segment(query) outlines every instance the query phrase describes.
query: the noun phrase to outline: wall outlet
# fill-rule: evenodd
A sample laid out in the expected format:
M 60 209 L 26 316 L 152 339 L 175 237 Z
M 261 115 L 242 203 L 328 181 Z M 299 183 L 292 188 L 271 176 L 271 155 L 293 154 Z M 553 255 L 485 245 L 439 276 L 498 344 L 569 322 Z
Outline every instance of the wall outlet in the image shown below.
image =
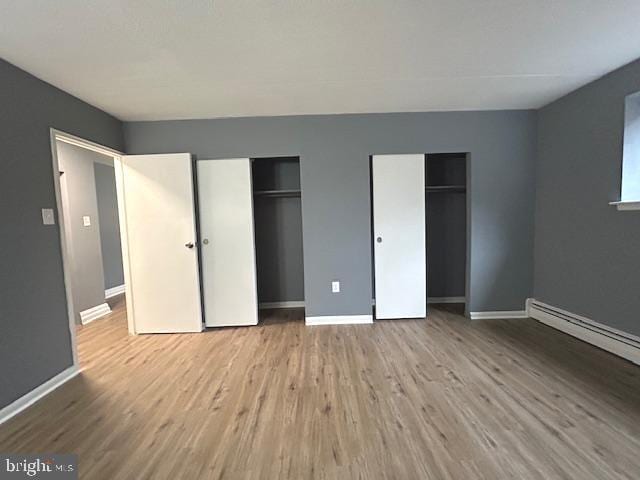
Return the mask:
M 90 216 L 83 216 L 83 226 L 85 226 L 86 227 L 91 225 L 91 221 Z
M 53 225 L 55 224 L 54 211 L 53 209 L 49 208 L 43 208 L 42 211 L 42 217 L 43 225 Z
M 340 282 L 338 281 L 332 281 L 331 285 L 332 291 L 332 293 L 339 293 L 340 291 Z

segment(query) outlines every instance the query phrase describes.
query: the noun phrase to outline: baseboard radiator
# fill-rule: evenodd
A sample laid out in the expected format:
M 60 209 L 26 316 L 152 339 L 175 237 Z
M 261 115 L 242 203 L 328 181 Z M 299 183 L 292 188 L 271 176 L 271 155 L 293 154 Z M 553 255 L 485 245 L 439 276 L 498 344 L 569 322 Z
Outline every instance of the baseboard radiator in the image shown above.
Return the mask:
M 529 316 L 543 323 L 628 360 L 640 366 L 640 337 L 629 334 L 584 317 L 533 299 L 529 299 L 527 308 Z

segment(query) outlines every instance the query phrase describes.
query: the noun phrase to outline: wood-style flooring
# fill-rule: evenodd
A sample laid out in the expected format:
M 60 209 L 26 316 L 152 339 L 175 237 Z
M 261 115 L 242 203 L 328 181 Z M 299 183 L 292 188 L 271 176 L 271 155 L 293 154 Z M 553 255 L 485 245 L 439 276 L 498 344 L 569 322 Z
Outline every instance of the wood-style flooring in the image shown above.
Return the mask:
M 79 328 L 78 345 L 83 373 L 0 428 L 0 452 L 71 452 L 79 455 L 80 479 L 315 479 L 640 479 L 640 369 L 630 363 L 531 320 L 468 321 L 450 308 L 431 308 L 428 320 L 379 321 L 372 325 L 305 327 L 301 310 L 265 312 L 258 327 L 220 329 L 199 334 L 128 336 L 123 301 L 110 316 Z

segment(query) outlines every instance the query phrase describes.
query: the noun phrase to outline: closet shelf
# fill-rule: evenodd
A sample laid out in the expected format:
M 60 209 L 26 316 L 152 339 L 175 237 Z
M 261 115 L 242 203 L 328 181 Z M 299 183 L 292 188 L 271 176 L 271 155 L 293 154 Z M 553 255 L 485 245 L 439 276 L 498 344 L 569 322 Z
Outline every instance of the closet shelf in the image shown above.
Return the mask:
M 254 196 L 267 197 L 301 197 L 301 190 L 260 190 L 258 191 L 254 191 Z
M 462 193 L 466 192 L 466 185 L 443 185 L 441 186 L 425 186 L 427 193 L 444 193 L 449 192 L 458 193 Z

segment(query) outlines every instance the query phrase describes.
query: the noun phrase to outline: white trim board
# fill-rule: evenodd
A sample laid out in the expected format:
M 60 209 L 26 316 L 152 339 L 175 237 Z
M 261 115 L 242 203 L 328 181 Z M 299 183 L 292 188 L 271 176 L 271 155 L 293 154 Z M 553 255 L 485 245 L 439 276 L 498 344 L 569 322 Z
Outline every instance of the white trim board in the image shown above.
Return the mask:
M 125 286 L 123 283 L 122 285 L 116 286 L 105 290 L 105 299 L 109 299 L 118 295 L 125 293 Z
M 636 201 L 621 201 L 611 202 L 608 204 L 615 206 L 616 206 L 617 210 L 620 211 L 635 211 L 640 210 L 640 200 Z
M 13 402 L 0 410 L 0 425 L 29 407 L 80 373 L 80 369 L 75 365 L 72 366 L 63 371 Z
M 640 338 L 631 334 L 612 328 L 583 316 L 549 305 L 534 299 L 528 299 L 527 304 L 530 317 L 540 322 L 630 361 L 640 366 Z
M 107 303 L 104 303 L 80 312 L 80 317 L 82 325 L 86 325 L 92 321 L 111 313 L 111 309 Z
M 54 128 L 50 128 L 51 133 L 55 136 L 55 139 L 69 144 L 90 150 L 112 158 L 121 156 L 123 153 L 119 151 L 82 138 L 62 131 Z
M 527 310 L 519 310 L 517 311 L 492 311 L 474 312 L 470 312 L 469 315 L 471 320 L 496 319 L 517 319 L 528 318 Z
M 305 325 L 337 325 L 360 324 L 373 324 L 373 315 L 343 315 L 341 316 L 307 316 L 305 319 Z
M 263 302 L 259 304 L 258 309 L 270 309 L 291 308 L 305 308 L 305 301 L 285 301 L 283 302 Z
M 120 232 L 120 237 L 123 265 L 123 272 L 125 284 L 125 301 L 127 316 L 128 333 L 135 336 L 136 332 L 134 317 L 134 302 L 131 287 L 131 277 L 129 257 L 129 251 L 128 234 L 126 220 L 126 207 L 124 199 L 124 169 L 121 157 L 114 158 L 114 167 L 116 186 L 116 192 Z

